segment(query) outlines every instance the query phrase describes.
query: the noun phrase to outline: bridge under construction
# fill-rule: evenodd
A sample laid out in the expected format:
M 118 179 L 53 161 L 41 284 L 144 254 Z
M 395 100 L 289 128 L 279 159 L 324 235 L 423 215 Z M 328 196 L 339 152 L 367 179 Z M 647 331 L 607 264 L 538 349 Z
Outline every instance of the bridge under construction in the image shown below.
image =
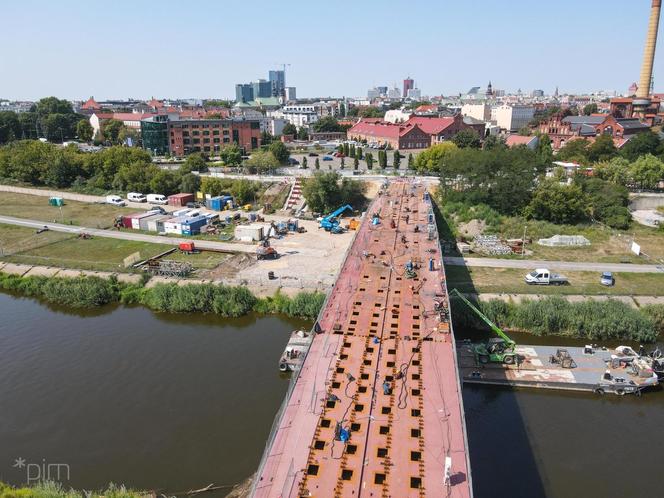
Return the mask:
M 435 219 L 429 195 L 424 185 L 407 181 L 396 181 L 385 185 L 368 210 L 349 249 L 337 281 L 315 325 L 312 343 L 300 368 L 294 372 L 290 388 L 276 419 L 252 489 L 254 497 L 472 497 L 472 487 L 462 399 L 446 283 Z

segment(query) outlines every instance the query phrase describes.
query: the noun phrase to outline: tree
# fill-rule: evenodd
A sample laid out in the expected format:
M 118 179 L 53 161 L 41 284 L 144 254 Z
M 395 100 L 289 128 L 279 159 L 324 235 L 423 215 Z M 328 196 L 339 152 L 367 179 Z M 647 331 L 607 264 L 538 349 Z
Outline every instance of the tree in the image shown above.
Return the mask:
M 455 145 L 460 148 L 478 148 L 481 146 L 481 142 L 479 134 L 473 129 L 463 129 L 456 134 L 452 139 Z
M 225 165 L 236 166 L 240 165 L 242 160 L 242 156 L 240 148 L 235 144 L 222 147 L 219 153 L 221 159 Z
M 367 152 L 365 156 L 365 160 L 367 164 L 367 168 L 368 170 L 372 170 L 374 160 L 373 155 L 371 152 Z
M 201 177 L 192 173 L 189 173 L 181 176 L 179 186 L 179 191 L 186 193 L 194 193 L 199 191 L 201 184 Z
M 307 157 L 303 157 L 302 162 L 302 167 L 303 169 L 307 169 L 308 166 L 307 165 L 308 162 Z
M 60 142 L 70 138 L 74 138 L 76 134 L 76 128 L 78 121 L 83 117 L 75 113 L 70 102 L 52 97 L 47 97 L 40 100 L 31 107 L 31 113 L 34 113 L 34 119 L 42 135 L 50 141 L 56 141 Z
M 576 162 L 581 164 L 589 162 L 588 155 L 588 149 L 589 143 L 586 139 L 578 138 L 569 141 L 559 150 L 556 156 L 557 160 Z
M 631 164 L 630 171 L 630 175 L 634 181 L 636 183 L 642 188 L 649 189 L 653 189 L 657 186 L 658 182 L 664 178 L 664 163 L 656 157 L 650 154 L 638 158 L 635 162 Z
M 269 152 L 271 152 L 276 160 L 281 164 L 287 164 L 290 156 L 290 152 L 283 142 L 279 141 L 274 141 L 268 148 Z
M 159 193 L 167 196 L 178 192 L 179 186 L 181 182 L 181 177 L 171 171 L 165 170 L 159 170 L 151 179 L 149 183 L 150 191 L 155 193 Z
M 409 153 L 408 156 L 408 169 L 413 171 L 415 163 L 414 158 L 412 153 Z
M 400 166 L 401 156 L 398 150 L 395 150 L 393 156 L 393 166 L 396 171 L 397 168 L 398 170 Z
M 140 161 L 134 161 L 133 163 L 121 165 L 114 178 L 112 186 L 117 190 L 126 191 L 147 192 L 150 187 L 150 180 L 158 173 L 159 168 L 151 163 L 147 165 Z
M 356 172 L 359 168 L 359 159 L 356 157 L 355 156 L 353 166 L 354 164 L 354 169 Z
M 299 141 L 300 140 L 305 141 L 309 139 L 309 133 L 307 129 L 303 125 L 298 131 L 297 137 Z
M 358 115 L 363 118 L 383 118 L 385 114 L 385 111 L 380 109 L 376 107 L 363 107 L 358 110 Z
M 601 161 L 608 161 L 617 155 L 617 151 L 611 135 L 604 134 L 597 137 L 593 143 L 588 146 L 587 153 L 589 161 L 593 163 Z
M 279 167 L 280 163 L 271 151 L 262 151 L 258 150 L 253 152 L 251 156 L 244 164 L 250 173 L 254 173 L 263 174 L 271 170 Z M 279 141 L 274 143 L 280 143 Z
M 358 146 L 356 150 L 356 157 L 360 160 L 364 159 L 363 158 L 363 148 Z
M 589 103 L 583 107 L 583 113 L 585 116 L 589 116 L 598 112 L 598 107 L 596 103 Z
M 334 116 L 325 116 L 320 119 L 312 125 L 314 132 L 338 132 L 342 131 L 342 130 L 337 120 Z
M 563 185 L 557 182 L 549 180 L 543 182 L 536 188 L 531 201 L 526 210 L 527 216 L 537 219 L 549 221 L 557 224 L 571 224 L 576 223 L 584 219 L 586 214 L 584 210 L 584 197 L 581 188 L 577 185 Z
M 2 111 L 0 114 L 0 144 L 3 144 L 21 138 L 21 126 L 17 114 L 10 111 Z
M 140 136 L 138 131 L 134 129 L 130 128 L 124 125 L 120 130 L 118 136 L 118 141 L 120 144 L 124 144 L 132 146 L 138 146 Z
M 458 150 L 458 147 L 452 142 L 446 141 L 433 145 L 419 154 L 415 161 L 415 168 L 419 173 L 432 172 L 438 172 L 451 152 Z
M 125 126 L 123 122 L 115 119 L 109 119 L 103 123 L 101 130 L 104 139 L 112 144 L 119 144 L 119 135 L 121 130 Z
M 518 135 L 521 136 L 530 136 L 532 133 L 532 131 L 530 127 L 528 126 L 524 126 L 518 130 Z
M 77 122 L 76 128 L 76 134 L 81 141 L 88 143 L 92 141 L 94 131 L 92 127 L 87 119 L 82 119 Z
M 320 170 L 320 163 L 319 158 L 316 158 L 315 161 L 315 168 L 316 170 Z
M 341 157 L 340 165 L 340 169 L 342 169 L 342 171 L 345 167 L 345 158 L 343 157 Z
M 648 154 L 657 155 L 664 153 L 664 142 L 661 141 L 657 134 L 649 130 L 637 134 L 631 137 L 627 143 L 621 148 L 620 153 L 621 156 L 632 162 L 636 160 L 641 156 Z
M 346 107 L 344 103 L 342 101 L 339 106 L 339 114 L 341 117 L 345 117 L 346 115 Z
M 345 156 L 350 156 L 350 144 L 346 142 L 346 143 L 343 144 L 343 152 Z
M 616 185 L 627 186 L 631 181 L 631 177 L 630 164 L 628 160 L 622 157 L 615 157 L 609 161 L 596 164 L 593 171 L 595 176 Z
M 354 158 L 355 158 L 356 153 L 355 149 L 355 145 L 353 144 L 351 145 L 350 146 L 349 153 L 349 157 Z
M 271 134 L 271 133 L 267 131 L 263 131 L 262 133 L 261 131 L 261 145 L 268 145 L 273 142 L 274 138 Z
M 588 212 L 591 217 L 600 221 L 616 229 L 627 229 L 631 221 L 631 214 L 627 207 L 629 203 L 629 195 L 626 188 L 595 177 L 589 178 L 578 174 L 575 178 L 575 183 L 579 185 L 583 191 Z
M 303 185 L 302 194 L 311 210 L 318 213 L 327 213 L 332 211 L 345 204 L 349 204 L 354 207 L 358 207 L 365 201 L 364 194 L 364 183 L 346 178 L 339 183 L 341 176 L 335 172 L 327 173 L 316 173 L 310 178 L 305 180 Z
M 287 123 L 284 127 L 282 131 L 282 135 L 289 135 L 296 136 L 297 134 L 297 130 L 296 126 L 291 123 Z
M 208 171 L 207 161 L 205 156 L 199 152 L 189 154 L 186 158 L 185 161 L 180 168 L 181 173 L 189 173 L 193 171 L 204 172 Z
M 231 184 L 229 190 L 236 203 L 242 205 L 247 204 L 255 200 L 255 193 L 256 193 L 259 187 L 258 182 L 254 182 L 246 179 L 235 179 Z
M 505 148 L 507 147 L 504 139 L 496 135 L 489 135 L 485 140 L 483 146 L 483 150 L 490 150 L 501 147 Z

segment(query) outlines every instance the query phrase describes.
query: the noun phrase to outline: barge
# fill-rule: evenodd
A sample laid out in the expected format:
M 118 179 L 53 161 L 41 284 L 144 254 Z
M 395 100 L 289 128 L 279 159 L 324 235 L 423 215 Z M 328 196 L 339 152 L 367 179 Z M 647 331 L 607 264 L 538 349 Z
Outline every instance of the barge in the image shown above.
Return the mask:
M 477 384 L 593 392 L 597 394 L 614 394 L 618 395 L 633 394 L 640 395 L 643 390 L 658 385 L 658 376 L 653 367 L 653 362 L 647 357 L 638 355 L 629 347 L 621 346 L 613 350 L 595 346 L 561 348 L 556 346 L 518 345 L 515 349 L 518 360 L 514 364 L 484 363 L 478 361 L 475 346 L 469 342 L 459 342 L 457 348 L 459 369 L 462 382 L 466 384 Z

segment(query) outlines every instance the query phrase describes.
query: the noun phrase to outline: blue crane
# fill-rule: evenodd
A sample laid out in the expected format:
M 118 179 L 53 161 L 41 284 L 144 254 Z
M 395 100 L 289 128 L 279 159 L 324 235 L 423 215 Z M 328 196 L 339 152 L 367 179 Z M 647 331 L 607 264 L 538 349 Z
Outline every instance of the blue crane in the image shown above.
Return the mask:
M 352 206 L 348 205 L 344 205 L 336 210 L 332 213 L 322 218 L 320 222 L 320 227 L 324 229 L 333 233 L 339 233 L 343 231 L 337 218 L 343 213 L 347 210 L 351 211 L 353 210 Z

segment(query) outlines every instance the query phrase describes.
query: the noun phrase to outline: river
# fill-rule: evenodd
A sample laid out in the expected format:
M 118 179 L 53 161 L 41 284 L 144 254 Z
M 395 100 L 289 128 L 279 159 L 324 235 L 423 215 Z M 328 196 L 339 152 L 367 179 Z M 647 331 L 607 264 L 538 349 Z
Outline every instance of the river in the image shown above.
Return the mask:
M 111 307 L 93 311 L 75 312 L 0 293 L 0 479 L 15 484 L 25 483 L 28 475 L 60 473 L 65 485 L 96 490 L 112 481 L 143 489 L 159 489 L 169 493 L 215 484 L 233 484 L 254 473 L 275 414 L 283 398 L 289 380 L 277 371 L 276 364 L 291 331 L 308 323 L 276 316 L 227 319 L 210 316 L 156 314 L 143 308 Z M 662 496 L 657 449 L 664 444 L 664 434 L 659 425 L 664 419 L 664 392 L 650 392 L 641 397 L 618 397 L 467 386 L 464 393 L 475 497 L 605 497 Z M 519 335 L 517 341 L 534 343 L 535 337 Z M 16 459 L 24 460 L 25 466 L 15 468 Z M 561 339 L 545 339 L 538 342 L 558 343 Z

